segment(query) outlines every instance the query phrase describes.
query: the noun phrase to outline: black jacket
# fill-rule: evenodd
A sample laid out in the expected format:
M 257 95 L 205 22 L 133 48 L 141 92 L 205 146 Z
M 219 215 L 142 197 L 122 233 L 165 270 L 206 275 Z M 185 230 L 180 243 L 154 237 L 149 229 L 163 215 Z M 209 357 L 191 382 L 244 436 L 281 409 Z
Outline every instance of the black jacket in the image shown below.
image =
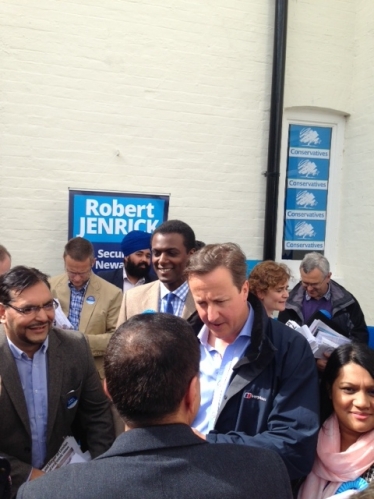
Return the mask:
M 85 464 L 71 464 L 23 485 L 19 492 L 18 499 L 100 499 L 104 498 L 117 499 L 157 499 L 161 498 L 190 499 L 215 499 L 219 498 L 232 499 L 291 499 L 291 490 L 286 471 L 281 459 L 275 453 L 260 449 L 253 449 L 228 445 L 210 445 L 195 435 L 186 424 L 170 424 L 150 427 L 132 429 L 121 434 L 107 452 L 98 458 Z
M 97 274 L 100 277 L 114 285 L 123 290 L 123 267 L 121 267 L 111 271 L 102 271 Z M 158 278 L 151 275 L 145 276 L 145 280 L 144 284 L 148 284 L 146 283 L 152 282 Z
M 332 306 L 332 321 L 336 323 L 339 327 L 339 331 L 343 332 L 347 337 L 353 340 L 368 344 L 368 332 L 363 313 L 358 302 L 352 294 L 348 292 L 345 288 L 334 281 L 330 279 L 330 286 Z M 302 311 L 302 305 L 305 295 L 305 291 L 299 282 L 291 292 L 287 301 L 285 310 L 279 314 L 278 320 L 283 323 L 287 323 L 288 320 L 292 320 L 301 325 L 305 323 Z

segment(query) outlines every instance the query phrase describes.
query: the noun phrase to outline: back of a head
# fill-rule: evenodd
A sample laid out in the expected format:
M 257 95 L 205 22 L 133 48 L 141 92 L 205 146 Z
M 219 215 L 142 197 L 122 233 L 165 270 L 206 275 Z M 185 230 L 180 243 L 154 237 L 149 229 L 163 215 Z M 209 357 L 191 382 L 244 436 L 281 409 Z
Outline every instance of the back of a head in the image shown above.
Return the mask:
M 374 380 L 374 350 L 364 343 L 352 342 L 340 346 L 334 350 L 328 360 L 322 376 L 320 392 L 321 398 L 321 424 L 333 413 L 333 407 L 331 399 L 331 390 L 334 382 L 339 375 L 339 372 L 341 368 L 350 363 L 354 363 L 367 370 Z
M 251 272 L 248 279 L 250 292 L 256 294 L 259 292 L 265 292 L 269 289 L 274 288 L 287 282 L 291 277 L 291 271 L 285 264 L 279 263 L 269 260 L 261 262 L 256 265 Z
M 69 240 L 64 249 L 63 257 L 69 256 L 71 258 L 76 261 L 82 262 L 87 260 L 89 257 L 92 261 L 94 258 L 94 249 L 92 243 L 86 239 L 80 237 L 76 237 Z
M 231 274 L 235 286 L 240 290 L 245 282 L 247 275 L 246 257 L 238 245 L 234 243 L 224 243 L 220 244 L 210 244 L 205 246 L 198 251 L 191 255 L 185 271 L 188 279 L 192 275 L 204 275 L 209 273 L 220 267 L 226 268 Z
M 321 254 L 317 252 L 312 252 L 305 255 L 300 265 L 300 269 L 307 274 L 317 268 L 321 271 L 324 277 L 328 275 L 330 271 L 330 265 L 326 257 Z
M 155 230 L 152 235 L 152 239 L 157 234 L 171 234 L 175 233 L 180 234 L 183 238 L 185 248 L 188 253 L 195 248 L 196 241 L 195 240 L 195 234 L 193 230 L 189 225 L 182 221 L 178 220 L 169 220 L 164 222 L 159 226 Z
M 105 357 L 104 364 L 107 387 L 114 404 L 128 426 L 133 427 L 162 424 L 163 419 L 171 415 L 177 411 L 188 388 L 191 381 L 199 372 L 200 351 L 198 342 L 191 326 L 184 320 L 173 315 L 156 313 L 136 315 L 120 326 L 110 339 Z

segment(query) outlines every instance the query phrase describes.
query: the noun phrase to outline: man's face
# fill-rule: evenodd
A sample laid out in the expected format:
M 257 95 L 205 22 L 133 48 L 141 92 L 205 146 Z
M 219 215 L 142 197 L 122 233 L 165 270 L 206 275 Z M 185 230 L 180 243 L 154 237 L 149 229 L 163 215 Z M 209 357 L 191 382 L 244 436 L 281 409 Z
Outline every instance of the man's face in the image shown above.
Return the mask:
M 0 275 L 2 275 L 9 271 L 11 267 L 11 259 L 6 255 L 4 260 L 0 261 Z
M 326 276 L 324 277 L 322 272 L 316 268 L 306 274 L 301 268 L 300 271 L 301 281 L 302 285 L 309 295 L 311 297 L 318 300 L 322 298 L 326 293 L 328 289 L 328 285 L 331 277 L 331 272 Z
M 156 274 L 161 282 L 172 292 L 185 282 L 184 271 L 188 261 L 189 256 L 193 251 L 187 252 L 182 234 L 177 233 L 163 234 L 157 233 L 152 237 L 152 260 Z
M 31 357 L 40 347 L 45 340 L 51 328 L 55 315 L 53 306 L 47 311 L 42 308 L 37 312 L 23 313 L 11 308 L 11 306 L 21 309 L 34 306 L 52 305 L 53 297 L 49 289 L 45 283 L 40 282 L 17 294 L 12 291 L 10 305 L 0 305 L 0 317 L 7 336 L 17 347 L 26 353 Z
M 90 278 L 92 270 L 93 265 L 95 260 L 88 257 L 85 261 L 78 261 L 73 259 L 68 255 L 66 255 L 64 261 L 65 259 L 65 268 L 69 279 L 72 284 L 76 290 L 81 289 L 87 282 Z
M 249 311 L 247 303 L 248 289 L 248 282 L 245 281 L 240 291 L 234 284 L 230 271 L 224 267 L 219 267 L 209 273 L 204 275 L 191 275 L 188 280 L 189 287 L 194 299 L 197 311 L 201 319 L 208 328 L 211 334 L 220 339 L 228 343 L 232 343 L 239 334 L 247 319 Z
M 127 274 L 133 277 L 140 278 L 146 277 L 149 273 L 151 260 L 151 251 L 148 249 L 143 249 L 131 254 L 124 258 L 124 266 Z

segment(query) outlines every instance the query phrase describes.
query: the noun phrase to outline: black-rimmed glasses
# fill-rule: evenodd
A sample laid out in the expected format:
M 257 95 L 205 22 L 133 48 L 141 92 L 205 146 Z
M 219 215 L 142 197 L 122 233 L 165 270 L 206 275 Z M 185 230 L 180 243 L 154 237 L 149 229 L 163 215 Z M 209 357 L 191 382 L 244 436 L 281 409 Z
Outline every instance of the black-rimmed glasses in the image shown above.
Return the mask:
M 35 314 L 39 313 L 42 308 L 45 312 L 50 312 L 55 309 L 58 308 L 58 303 L 56 300 L 52 300 L 52 301 L 45 304 L 41 306 L 28 306 L 21 308 L 16 307 L 12 305 L 9 303 L 3 305 L 9 307 L 13 309 L 17 312 L 24 315 L 28 315 Z

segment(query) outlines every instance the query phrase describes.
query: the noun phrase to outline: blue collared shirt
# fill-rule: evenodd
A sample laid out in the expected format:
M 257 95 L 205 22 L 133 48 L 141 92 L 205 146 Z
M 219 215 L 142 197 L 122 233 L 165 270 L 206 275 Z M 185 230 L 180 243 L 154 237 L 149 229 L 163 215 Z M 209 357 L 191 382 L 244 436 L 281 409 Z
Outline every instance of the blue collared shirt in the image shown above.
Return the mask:
M 70 289 L 70 303 L 68 319 L 72 325 L 75 330 L 79 330 L 79 325 L 81 312 L 83 304 L 84 298 L 89 282 L 88 280 L 82 288 L 78 290 L 74 287 L 69 280 L 68 285 Z
M 251 335 L 254 319 L 254 311 L 249 306 L 249 315 L 243 327 L 234 342 L 226 347 L 223 357 L 208 343 L 209 331 L 207 326 L 203 326 L 198 336 L 200 340 L 200 351 L 201 355 L 200 368 L 201 402 L 199 411 L 192 425 L 195 428 L 205 435 L 210 432 L 214 427 L 221 403 L 230 381 L 233 372 L 233 368 L 243 355 L 250 344 Z
M 173 310 L 173 315 L 181 317 L 189 289 L 187 281 L 186 281 L 179 287 L 173 291 L 174 297 L 172 304 Z M 165 313 L 167 300 L 166 295 L 170 293 L 170 292 L 163 283 L 160 282 L 160 299 L 159 308 L 160 312 Z
M 45 463 L 46 458 L 47 440 L 48 404 L 47 365 L 48 335 L 39 349 L 31 359 L 7 338 L 10 349 L 15 360 L 24 394 L 28 412 L 32 441 L 32 465 L 34 468 L 41 469 Z

